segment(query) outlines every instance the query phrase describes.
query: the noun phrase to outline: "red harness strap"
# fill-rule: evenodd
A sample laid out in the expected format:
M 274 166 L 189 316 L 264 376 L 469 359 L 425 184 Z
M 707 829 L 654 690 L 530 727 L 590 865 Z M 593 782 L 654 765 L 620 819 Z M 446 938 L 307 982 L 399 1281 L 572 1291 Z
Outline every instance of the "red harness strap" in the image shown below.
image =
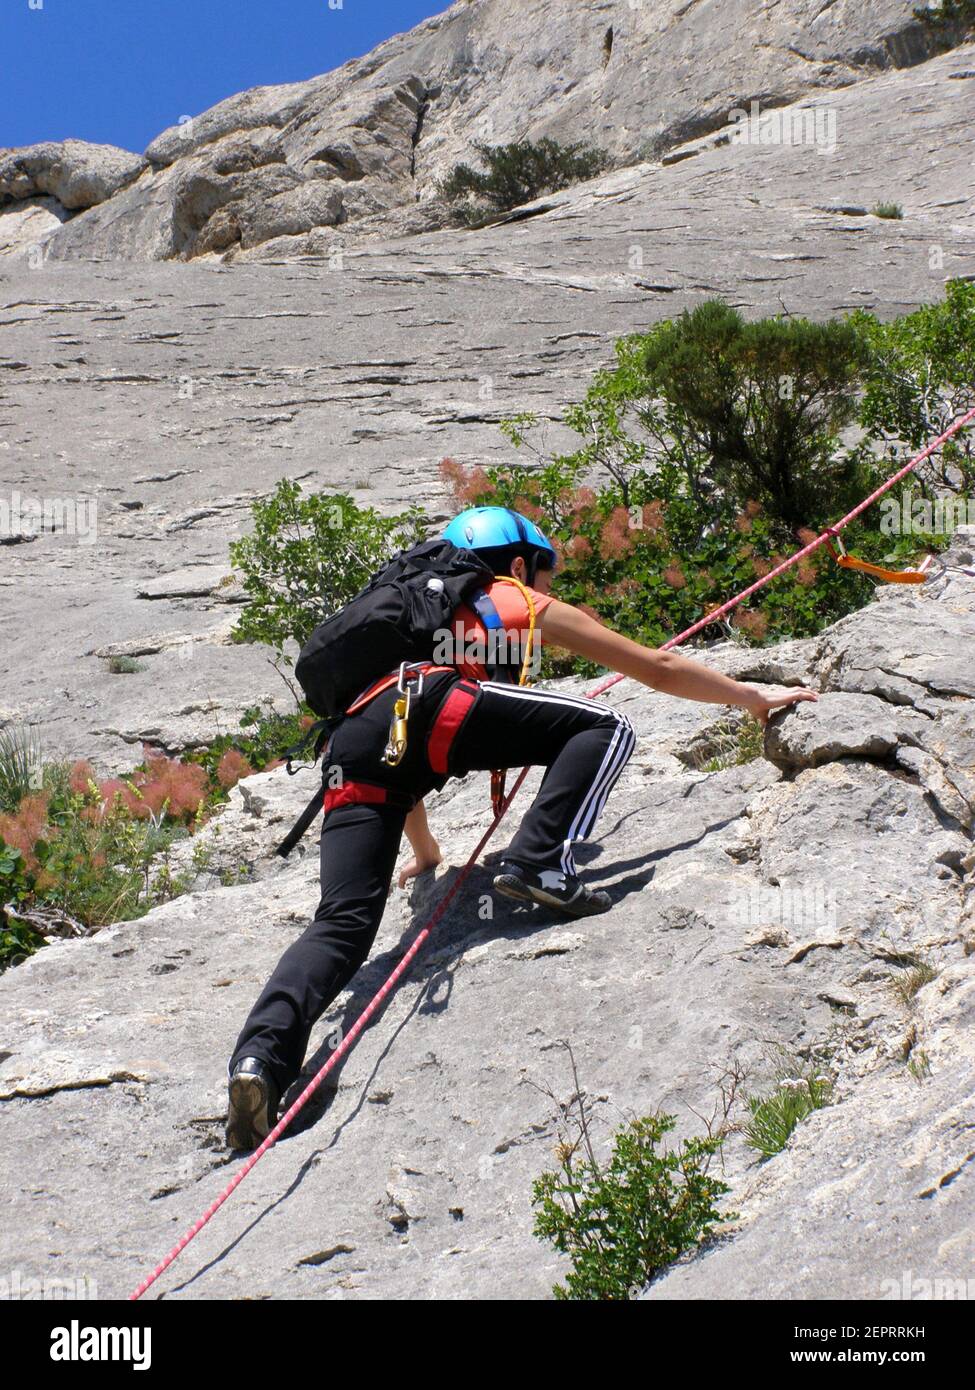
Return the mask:
M 357 712 L 382 692 L 397 683 L 399 675 L 398 669 L 391 674 L 381 678 L 369 687 L 345 711 L 346 715 L 351 715 Z M 420 674 L 425 676 L 430 673 L 454 670 L 455 668 L 426 662 L 422 667 L 414 668 L 407 674 L 413 675 Z
M 428 736 L 427 753 L 430 767 L 436 774 L 447 775 L 450 750 L 480 692 L 477 683 L 460 681 L 451 689 L 436 718 Z
M 369 804 L 390 804 L 410 810 L 416 803 L 416 798 L 408 793 L 396 791 L 379 785 L 360 781 L 348 780 L 339 787 L 327 789 L 324 795 L 324 811 L 326 815 L 331 810 L 344 805 L 360 803 Z

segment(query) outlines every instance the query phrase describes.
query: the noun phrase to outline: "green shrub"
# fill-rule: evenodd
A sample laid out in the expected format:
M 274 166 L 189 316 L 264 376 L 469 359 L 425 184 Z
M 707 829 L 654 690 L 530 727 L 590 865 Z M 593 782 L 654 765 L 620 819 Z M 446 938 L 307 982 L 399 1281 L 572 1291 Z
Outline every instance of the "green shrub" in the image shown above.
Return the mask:
M 838 450 L 839 433 L 856 419 L 857 393 L 867 361 L 866 345 L 856 328 L 845 322 L 814 323 L 805 319 L 777 317 L 746 321 L 738 311 L 719 301 L 709 301 L 675 320 L 664 321 L 634 343 L 635 367 L 630 388 L 636 392 L 641 424 L 654 444 L 653 455 L 683 467 L 693 496 L 709 485 L 742 506 L 747 499 L 757 499 L 768 515 L 790 529 L 824 523 L 860 499 L 865 478 L 861 458 Z
M 52 814 L 50 839 L 36 841 L 34 851 L 39 863 L 36 885 L 39 898 L 91 929 L 139 916 L 157 903 L 147 895 L 152 861 L 178 837 L 185 836 L 186 830 L 154 819 L 136 819 L 117 794 L 114 802 L 95 815 L 85 815 L 96 806 L 93 795 L 75 794 Z
M 241 573 L 249 596 L 234 630 L 235 641 L 268 643 L 288 662 L 283 650 L 289 638 L 301 645 L 318 623 L 354 596 L 395 551 L 416 543 L 423 535 L 423 515 L 417 507 L 395 516 L 383 516 L 371 508 L 361 508 L 345 494 L 303 494 L 297 483 L 281 479 L 273 494 L 252 504 L 254 531 L 229 547 L 232 561 Z
M 594 177 L 607 166 L 606 152 L 579 143 L 566 146 L 546 137 L 537 142 L 523 141 L 497 146 L 475 141 L 473 147 L 486 169 L 478 170 L 465 163 L 459 164 L 438 186 L 440 195 L 456 206 L 458 216 L 470 225 L 477 225 L 500 213 L 532 201 L 543 194 L 560 190 L 574 183 Z
M 898 449 L 906 445 L 913 454 L 944 432 L 954 420 L 975 406 L 975 283 L 955 279 L 947 283 L 943 301 L 884 323 L 864 311 L 856 311 L 850 321 L 868 344 L 869 359 L 860 418 L 871 442 L 887 451 L 891 466 L 899 462 Z M 909 483 L 923 499 L 949 494 L 967 498 L 975 489 L 975 431 L 968 427 L 915 469 Z
M 692 1138 L 671 1151 L 663 1147 L 664 1136 L 676 1126 L 672 1115 L 656 1115 L 629 1122 L 615 1134 L 608 1163 L 600 1165 L 587 1142 L 580 1157 L 579 1145 L 564 1143 L 558 1148 L 559 1170 L 542 1174 L 533 1185 L 532 1202 L 538 1209 L 533 1232 L 571 1258 L 572 1266 L 563 1284 L 553 1289 L 559 1300 L 624 1300 L 630 1298 L 658 1272 L 711 1233 L 722 1217 L 716 1203 L 730 1188 L 708 1174 L 708 1165 L 721 1146 L 720 1138 Z
M 903 208 L 898 204 L 890 202 L 881 202 L 874 206 L 871 210 L 872 215 L 880 219 L 897 220 L 903 220 Z
M 0 971 L 25 959 L 44 944 L 42 935 L 29 923 L 16 919 L 8 909 L 18 911 L 23 903 L 30 898 L 31 882 L 21 850 L 8 845 L 0 836 Z
M 452 487 L 458 505 L 495 504 L 514 507 L 537 520 L 552 538 L 562 558 L 552 589 L 556 596 L 589 612 L 633 639 L 655 647 L 763 575 L 796 547 L 782 539 L 782 529 L 752 500 L 739 511 L 720 498 L 712 507 L 699 505 L 689 493 L 684 474 L 672 466 L 629 474 L 625 492 L 617 479 L 580 486 L 577 459 L 560 459 L 538 471 L 514 465 L 468 471 L 445 459 L 441 474 Z M 819 553 L 800 563 L 752 601 L 736 608 L 725 630 L 744 640 L 762 642 L 789 636 L 810 636 L 865 601 L 872 589 Z M 589 663 L 562 659 L 548 652 L 542 670 L 548 677 L 573 669 L 590 675 L 596 668 Z M 721 629 L 712 629 L 707 636 L 721 636 Z
M 969 34 L 975 33 L 975 0 L 941 0 L 939 5 L 922 7 L 914 9 L 914 16 L 927 28 L 932 31 L 947 44 L 960 39 Z
M 749 716 L 740 719 L 732 718 L 720 721 L 714 728 L 708 731 L 706 742 L 707 752 L 690 758 L 688 765 L 708 773 L 748 764 L 764 755 L 764 732 L 760 722 Z
M 12 812 L 35 787 L 41 759 L 40 744 L 34 731 L 26 726 L 10 726 L 0 731 L 0 812 Z
M 44 764 L 37 789 L 24 794 L 13 811 L 0 812 L 0 906 L 3 934 L 0 943 L 0 969 L 17 962 L 43 945 L 47 935 L 83 935 L 110 923 L 135 918 L 188 888 L 201 869 L 201 855 L 195 855 L 193 870 L 174 873 L 167 858 L 171 846 L 188 835 L 240 776 L 252 770 L 243 757 L 224 752 L 216 762 L 212 778 L 201 764 L 169 758 L 147 747 L 145 763 L 123 778 L 98 779 L 88 762 Z
M 459 505 L 500 504 L 531 514 L 552 536 L 563 558 L 553 591 L 636 640 L 657 646 L 769 572 L 887 477 L 893 464 L 881 451 L 892 430 L 912 445 L 926 442 L 975 399 L 975 286 L 954 281 L 944 303 L 885 326 L 864 312 L 829 324 L 777 318 L 746 323 L 736 311 L 716 301 L 615 343 L 616 364 L 596 373 L 583 399 L 565 411 L 564 421 L 582 440 L 577 450 L 548 458 L 535 416 L 522 412 L 502 424 L 506 438 L 534 461 L 467 470 L 447 459 L 440 468 Z M 738 607 L 724 623 L 725 632 L 752 643 L 809 636 L 870 600 L 875 585 L 862 575 L 837 567 L 823 547 Z M 894 569 L 912 564 L 925 549 L 946 544 L 945 536 L 892 533 L 882 505 L 845 528 L 845 544 L 862 558 Z M 975 440 L 970 431 L 930 469 L 935 485 L 945 468 L 960 489 Z M 549 653 L 542 668 L 545 676 L 596 668 Z M 866 434 L 855 446 L 842 447 L 840 432 L 859 422 Z
M 99 779 L 88 762 L 37 764 L 35 744 L 25 764 L 23 743 L 13 742 L 18 757 L 7 764 L 31 769 L 18 788 L 14 776 L 8 777 L 8 797 L 29 786 L 10 811 L 0 811 L 0 970 L 17 963 L 44 945 L 48 935 L 84 935 L 112 922 L 130 920 L 192 888 L 211 858 L 204 844 L 194 846 L 190 867 L 176 871 L 169 858 L 172 847 L 200 825 L 243 776 L 276 765 L 287 748 L 299 741 L 312 719 L 298 711 L 286 716 L 256 705 L 244 713 L 237 735 L 223 735 L 210 746 L 180 761 L 147 747 L 145 762 L 126 776 Z M 245 865 L 224 874 L 224 882 L 237 882 L 248 873 Z
M 747 1143 L 764 1158 L 770 1158 L 783 1149 L 796 1126 L 812 1112 L 830 1104 L 833 1088 L 831 1079 L 811 1064 L 805 1066 L 783 1057 L 776 1068 L 774 1089 L 764 1096 L 746 1097 L 751 1117 L 743 1130 Z
M 299 708 L 286 715 L 278 713 L 269 702 L 245 710 L 240 719 L 240 728 L 237 733 L 221 735 L 204 749 L 188 755 L 188 759 L 206 769 L 216 801 L 225 799 L 224 793 L 243 777 L 255 772 L 269 770 L 281 761 L 286 750 L 301 741 L 314 719 Z
M 696 508 L 675 471 L 632 477 L 629 486 L 629 506 L 624 506 L 618 485 L 576 486 L 574 469 L 554 466 L 540 474 L 512 465 L 467 472 L 445 459 L 444 476 L 453 486 L 459 505 L 509 505 L 534 518 L 551 536 L 564 561 L 555 576 L 554 595 L 591 613 L 634 640 L 656 647 L 768 572 L 797 546 L 780 542 L 781 529 L 752 501 L 737 514 L 724 504 L 714 508 L 715 530 L 702 530 L 701 520 L 709 514 Z M 733 611 L 725 630 L 747 641 L 773 641 L 785 637 L 810 637 L 866 601 L 872 588 L 820 552 L 787 571 L 779 581 Z M 549 677 L 564 669 L 549 652 L 543 669 Z M 571 663 L 566 670 L 594 671 L 588 663 Z M 802 531 L 799 540 L 811 539 L 815 532 Z M 872 548 L 857 545 L 870 558 Z M 707 637 L 723 635 L 717 627 Z
M 133 658 L 122 655 L 116 655 L 109 658 L 108 667 L 110 674 L 134 674 L 143 672 L 147 667 Z

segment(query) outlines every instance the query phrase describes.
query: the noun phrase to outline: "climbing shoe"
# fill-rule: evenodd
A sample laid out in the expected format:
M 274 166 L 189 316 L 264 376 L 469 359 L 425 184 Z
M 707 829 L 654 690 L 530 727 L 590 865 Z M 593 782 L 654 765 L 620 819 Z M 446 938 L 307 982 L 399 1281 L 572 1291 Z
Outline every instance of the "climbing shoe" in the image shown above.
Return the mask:
M 607 892 L 589 889 L 576 877 L 553 870 L 544 870 L 539 873 L 505 861 L 493 881 L 494 888 L 503 895 L 521 902 L 536 902 L 556 909 L 567 916 L 578 917 L 593 915 L 607 911 L 613 904 Z
M 275 1125 L 280 1097 L 274 1080 L 265 1063 L 253 1057 L 245 1057 L 235 1066 L 229 1078 L 229 1107 L 226 1131 L 226 1144 L 231 1150 L 245 1151 L 257 1148 Z

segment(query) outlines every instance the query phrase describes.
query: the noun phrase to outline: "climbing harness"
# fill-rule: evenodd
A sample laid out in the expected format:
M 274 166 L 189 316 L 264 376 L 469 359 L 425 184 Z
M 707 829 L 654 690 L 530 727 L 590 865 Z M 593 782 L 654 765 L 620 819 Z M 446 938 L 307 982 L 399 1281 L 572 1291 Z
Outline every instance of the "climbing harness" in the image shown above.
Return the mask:
M 303 1108 L 341 1058 L 346 1055 L 411 965 L 471 873 L 481 853 L 514 800 L 529 771 L 525 766 L 520 772 L 511 791 L 464 865 L 398 964 L 328 1059 L 252 1155 L 202 1215 L 156 1267 L 129 1296 L 130 1302 L 141 1298 L 212 1218 Z M 703 628 L 717 621 L 738 604 L 826 542 L 905 476 L 934 450 L 975 419 L 975 406 L 842 519 L 746 589 L 663 644 L 660 650 L 669 650 L 685 642 Z M 596 698 L 625 678 L 620 672 L 605 679 L 589 692 L 589 698 Z
M 358 779 L 344 781 L 339 787 L 326 789 L 323 799 L 323 807 L 325 814 L 338 807 L 350 804 L 389 804 L 410 811 L 417 804 L 417 796 Z
M 356 713 L 395 684 L 397 689 L 387 740 L 379 761 L 391 768 L 399 766 L 407 750 L 412 699 L 423 693 L 425 675 L 452 671 L 457 668 L 424 661 L 403 662 L 396 671 L 373 682 L 352 701 L 344 715 L 321 720 L 311 727 L 302 742 L 286 752 L 288 774 L 293 775 L 292 760 L 302 754 L 313 736 L 322 731 L 314 748 L 316 758 L 333 730 L 343 718 Z M 477 688 L 469 683 L 456 686 L 438 715 L 429 736 L 428 755 L 434 772 L 447 776 L 450 748 L 474 702 Z M 528 623 L 525 649 L 521 656 L 518 685 L 527 685 L 535 650 L 537 627 L 536 607 L 530 590 L 514 577 L 498 575 L 494 582 L 511 584 L 519 590 L 525 603 Z M 494 632 L 504 636 L 505 626 L 496 606 L 484 590 L 479 590 L 468 598 L 468 603 L 483 625 L 489 646 Z M 292 829 L 274 852 L 285 859 L 307 832 L 321 809 L 320 793 L 316 791 Z M 504 800 L 506 773 L 502 768 L 491 772 L 491 805 L 496 817 Z M 500 663 L 488 663 L 489 675 L 500 674 Z
M 290 777 L 299 769 L 292 768 L 292 761 L 302 755 L 313 735 L 317 735 L 313 763 L 322 753 L 322 767 L 323 785 L 327 769 L 331 733 L 338 727 L 345 715 L 320 720 L 310 728 L 302 741 L 286 751 L 287 770 Z M 328 800 L 328 790 L 323 801 L 321 789 L 315 792 L 284 840 L 275 848 L 274 853 L 285 859 L 305 835 L 325 804 L 326 809 L 337 803 Z M 394 683 L 404 684 L 404 672 L 401 666 L 399 673 L 395 672 L 369 687 L 350 707 L 346 714 L 352 714 Z M 407 672 L 419 674 L 421 682 L 424 675 L 438 671 L 449 671 L 454 668 L 437 666 L 432 663 L 405 664 Z M 406 742 L 405 721 L 409 711 L 407 703 L 402 730 L 403 750 Z M 387 752 L 395 732 L 391 726 Z
M 453 685 L 438 713 L 430 730 L 427 743 L 427 758 L 433 773 L 448 776 L 450 752 L 455 741 L 480 696 L 480 689 L 477 682 L 461 679 Z

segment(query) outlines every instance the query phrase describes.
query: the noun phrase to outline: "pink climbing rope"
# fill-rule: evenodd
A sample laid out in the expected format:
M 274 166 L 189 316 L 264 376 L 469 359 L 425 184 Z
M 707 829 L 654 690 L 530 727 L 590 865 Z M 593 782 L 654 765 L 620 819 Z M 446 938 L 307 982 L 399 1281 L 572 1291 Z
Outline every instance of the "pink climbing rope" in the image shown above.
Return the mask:
M 400 961 L 327 1061 L 227 1186 L 165 1257 L 129 1296 L 129 1302 L 139 1299 L 175 1260 L 222 1206 L 301 1110 L 339 1060 L 348 1053 L 369 1022 L 409 968 L 471 872 L 478 858 L 515 798 L 528 773 L 523 767 L 503 804 L 458 875 Z M 663 644 L 661 650 L 671 649 L 723 616 L 741 602 L 823 544 L 847 525 L 941 445 L 975 418 L 975 406 L 838 522 L 746 589 Z M 589 693 L 591 699 L 601 695 L 625 677 L 616 673 L 602 681 Z
M 140 1298 L 208 1222 L 301 1110 L 342 1056 L 350 1050 L 366 1026 L 414 960 L 471 871 L 477 859 L 513 800 L 521 780 L 520 778 L 494 820 L 481 838 L 464 867 L 438 904 L 424 926 L 395 968 L 327 1061 L 223 1191 L 157 1267 L 129 1297 L 129 1302 Z

